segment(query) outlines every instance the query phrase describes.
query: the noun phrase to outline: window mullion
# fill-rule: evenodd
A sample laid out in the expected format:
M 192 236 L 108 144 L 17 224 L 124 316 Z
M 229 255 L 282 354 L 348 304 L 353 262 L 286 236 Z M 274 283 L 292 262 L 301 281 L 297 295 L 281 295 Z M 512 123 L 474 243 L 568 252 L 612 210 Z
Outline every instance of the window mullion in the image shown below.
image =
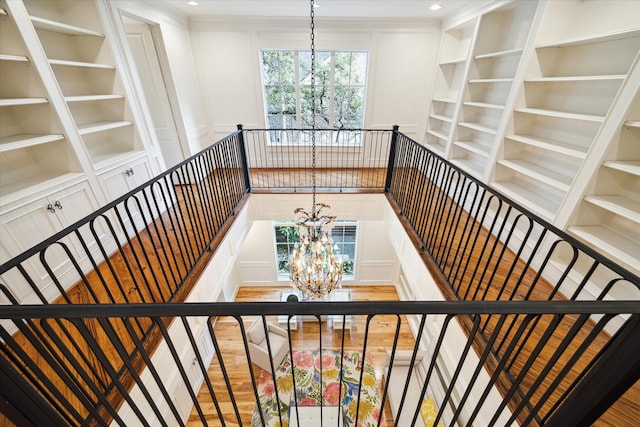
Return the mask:
M 301 95 L 300 76 L 300 68 L 299 51 L 295 51 L 294 59 L 295 79 L 295 83 L 296 89 L 295 87 L 296 99 L 296 128 L 302 128 L 301 115 L 301 99 L 302 93 Z
M 335 51 L 331 51 L 330 70 L 330 76 L 329 83 L 330 81 L 329 96 L 329 128 L 333 129 L 335 122 L 334 123 L 335 115 L 335 104 L 334 100 L 335 96 Z

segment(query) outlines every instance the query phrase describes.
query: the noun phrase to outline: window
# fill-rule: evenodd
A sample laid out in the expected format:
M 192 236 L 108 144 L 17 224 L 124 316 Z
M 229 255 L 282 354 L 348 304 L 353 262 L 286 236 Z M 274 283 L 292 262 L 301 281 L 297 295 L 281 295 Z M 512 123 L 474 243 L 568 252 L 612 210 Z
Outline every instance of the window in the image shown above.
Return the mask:
M 342 221 L 335 221 L 331 233 L 336 246 L 335 253 L 342 255 L 343 265 L 343 279 L 354 279 L 357 237 L 357 221 Z M 276 262 L 278 279 L 288 279 L 290 270 L 289 263 L 291 255 L 295 246 L 295 242 L 299 240 L 298 228 L 293 221 L 276 221 L 274 224 L 274 230 L 276 254 Z
M 364 124 L 364 112 L 366 85 L 366 73 L 368 56 L 367 52 L 335 52 L 321 51 L 316 53 L 316 129 L 361 129 Z M 308 129 L 312 127 L 311 118 L 312 109 L 311 94 L 311 56 L 309 51 L 269 51 L 262 51 L 262 71 L 267 127 L 271 129 Z M 272 143 L 284 142 L 277 138 L 280 133 L 272 131 Z

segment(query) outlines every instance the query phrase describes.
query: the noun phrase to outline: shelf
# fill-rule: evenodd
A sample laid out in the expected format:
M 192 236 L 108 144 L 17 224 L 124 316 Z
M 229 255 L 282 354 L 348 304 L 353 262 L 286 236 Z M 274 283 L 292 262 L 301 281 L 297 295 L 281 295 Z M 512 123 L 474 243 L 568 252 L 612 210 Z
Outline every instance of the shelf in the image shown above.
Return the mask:
M 472 152 L 485 158 L 489 157 L 490 148 L 482 145 L 476 142 L 460 141 L 454 141 L 454 145 L 466 150 Z
M 442 115 L 435 114 L 431 114 L 429 117 L 437 120 L 445 122 L 450 123 L 452 122 L 452 118 Z
M 0 153 L 23 148 L 44 144 L 57 141 L 64 139 L 64 136 L 55 134 L 47 135 L 29 135 L 23 134 L 0 138 Z
M 88 29 L 58 22 L 42 18 L 31 16 L 30 18 L 34 26 L 35 27 L 40 29 L 47 30 L 70 35 L 104 37 L 104 34 Z
M 74 61 L 60 60 L 50 59 L 49 62 L 51 65 L 58 66 L 64 66 L 77 67 L 88 68 L 107 69 L 111 69 L 115 70 L 115 66 L 108 64 L 103 64 L 83 62 Z
M 445 147 L 439 144 L 435 143 L 426 143 L 425 145 L 427 148 L 441 156 L 444 156 L 445 151 Z
M 636 29 L 632 30 L 628 30 L 606 33 L 588 35 L 588 36 L 572 38 L 559 41 L 541 44 L 536 46 L 536 49 L 553 48 L 574 46 L 616 40 L 627 38 L 640 36 L 640 30 Z
M 472 122 L 459 122 L 458 125 L 461 126 L 474 130 L 476 130 L 485 133 L 495 135 L 497 131 L 495 128 L 492 128 L 487 126 L 480 123 Z
M 0 107 L 15 106 L 29 105 L 40 104 L 45 104 L 49 101 L 45 98 L 10 98 L 8 99 L 0 99 Z
M 640 128 L 640 121 L 636 121 L 630 120 L 624 122 L 624 126 L 628 127 L 639 128 Z
M 526 79 L 524 83 L 542 83 L 565 82 L 578 82 L 601 81 L 624 81 L 627 75 L 596 75 L 592 76 L 572 76 L 550 77 L 545 77 Z
M 492 109 L 498 109 L 502 110 L 504 109 L 504 105 L 499 104 L 495 104 L 480 102 L 474 102 L 468 101 L 470 102 L 464 102 L 463 105 L 473 107 Z
M 486 59 L 502 57 L 508 56 L 519 55 L 523 52 L 523 49 L 519 48 L 515 49 L 511 49 L 502 51 L 488 53 L 484 54 L 480 54 L 475 56 L 474 59 L 478 60 L 479 59 Z
M 511 159 L 507 160 L 502 160 L 498 161 L 499 164 L 520 173 L 565 192 L 568 191 L 573 178 L 558 173 L 521 159 Z
M 505 137 L 506 139 L 546 150 L 563 154 L 582 159 L 586 158 L 586 149 L 582 147 L 564 142 L 531 135 L 517 135 L 513 134 Z
M 513 82 L 513 78 L 495 78 L 491 79 L 472 79 L 468 81 L 468 83 L 473 84 L 481 84 L 502 83 L 511 83 Z
M 12 55 L 0 54 L 0 60 L 4 61 L 23 62 L 29 62 L 29 60 L 26 56 Z
M 16 200 L 19 200 L 32 195 L 38 192 L 49 189 L 60 184 L 68 182 L 84 175 L 83 173 L 71 172 L 59 174 L 53 173 L 47 173 L 35 176 L 30 176 L 22 178 L 19 182 L 15 182 L 8 184 L 4 183 L 0 183 L 0 204 L 8 204 Z
M 447 135 L 437 130 L 430 129 L 426 131 L 428 132 L 427 133 L 439 139 L 445 140 L 446 141 L 448 137 Z
M 85 135 L 124 127 L 131 126 L 133 122 L 127 121 L 115 121 L 113 122 L 106 121 L 102 122 L 92 123 L 77 127 L 81 135 Z
M 77 96 L 73 96 L 65 97 L 65 101 L 69 103 L 70 102 L 82 102 L 97 101 L 108 100 L 119 99 L 123 99 L 124 97 L 123 95 L 111 94 L 107 94 L 103 95 L 93 95 Z
M 592 204 L 600 207 L 608 211 L 621 216 L 634 222 L 640 224 L 640 202 L 620 196 L 609 195 L 607 196 L 585 196 L 584 200 Z
M 434 102 L 438 102 L 450 104 L 456 104 L 456 100 L 454 99 L 439 98 L 435 98 L 431 100 Z
M 542 197 L 538 194 L 527 189 L 518 183 L 507 181 L 497 181 L 490 184 L 496 189 L 523 206 L 538 214 L 548 221 L 552 221 L 559 206 L 552 201 L 551 201 Z
M 448 66 L 461 64 L 465 62 L 466 61 L 466 57 L 462 57 L 464 58 L 459 58 L 448 60 L 443 61 L 438 64 L 441 66 Z
M 595 122 L 600 123 L 604 121 L 604 116 L 589 115 L 585 114 L 571 113 L 562 111 L 541 109 L 535 108 L 519 108 L 514 110 L 515 111 L 521 113 L 540 115 L 550 117 L 569 119 L 576 120 Z
M 589 226 L 574 226 L 567 228 L 570 233 L 590 244 L 595 250 L 603 251 L 628 265 L 634 266 L 637 271 L 640 264 L 640 257 L 637 256 L 640 254 L 640 245 L 602 226 L 591 225 Z
M 636 161 L 604 161 L 603 166 L 613 169 L 617 170 L 637 176 L 640 176 L 640 160 Z
M 141 150 L 131 150 L 127 151 L 123 150 L 122 151 L 105 153 L 99 154 L 90 154 L 91 160 L 97 170 L 101 169 L 109 165 L 122 162 L 128 160 L 130 160 L 133 156 L 138 155 L 143 151 Z
M 480 179 L 483 171 L 483 167 L 477 163 L 471 160 L 464 158 L 453 158 L 449 160 L 455 165 L 459 167 L 477 179 Z

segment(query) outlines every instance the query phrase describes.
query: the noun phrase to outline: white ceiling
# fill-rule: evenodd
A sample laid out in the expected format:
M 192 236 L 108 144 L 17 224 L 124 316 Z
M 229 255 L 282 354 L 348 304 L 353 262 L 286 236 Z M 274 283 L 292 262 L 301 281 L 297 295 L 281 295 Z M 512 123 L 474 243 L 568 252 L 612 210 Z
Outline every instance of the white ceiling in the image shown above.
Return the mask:
M 442 8 L 436 11 L 430 10 L 430 6 L 438 0 L 315 0 L 316 4 L 320 5 L 316 10 L 316 17 L 347 18 L 413 18 L 417 19 L 428 18 L 441 20 L 445 21 L 464 12 L 479 8 L 496 0 L 439 0 Z M 194 6 L 188 5 L 186 0 L 160 0 L 164 5 L 171 9 L 180 11 L 189 16 L 240 16 L 263 17 L 305 17 L 309 15 L 310 6 L 308 0 L 197 0 L 200 5 Z

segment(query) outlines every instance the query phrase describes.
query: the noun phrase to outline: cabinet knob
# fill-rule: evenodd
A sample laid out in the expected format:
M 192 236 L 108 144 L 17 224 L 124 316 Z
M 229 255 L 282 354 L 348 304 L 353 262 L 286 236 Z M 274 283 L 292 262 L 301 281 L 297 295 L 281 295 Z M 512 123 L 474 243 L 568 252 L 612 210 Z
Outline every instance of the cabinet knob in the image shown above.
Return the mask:
M 46 209 L 51 213 L 55 213 L 55 211 L 54 207 L 50 202 L 48 205 L 47 203 Z
M 131 168 L 124 170 L 124 174 L 127 176 L 131 176 L 134 175 L 134 170 Z
M 55 201 L 54 204 L 54 206 L 60 210 L 64 209 L 63 208 L 63 207 L 60 202 L 61 201 Z

